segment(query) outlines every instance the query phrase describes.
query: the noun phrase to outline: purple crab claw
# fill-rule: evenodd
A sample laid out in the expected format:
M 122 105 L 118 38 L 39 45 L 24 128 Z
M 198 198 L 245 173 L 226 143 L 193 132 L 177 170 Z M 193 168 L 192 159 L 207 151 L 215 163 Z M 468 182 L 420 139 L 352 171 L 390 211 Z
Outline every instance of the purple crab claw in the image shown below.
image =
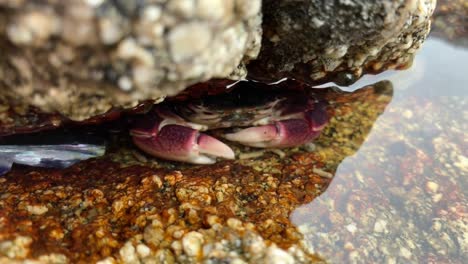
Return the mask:
M 197 164 L 212 164 L 216 162 L 216 158 L 234 159 L 235 155 L 231 148 L 220 141 L 214 138 L 189 127 L 171 124 L 158 128 L 158 122 L 156 128 L 152 128 L 146 132 L 140 128 L 135 129 L 131 131 L 134 143 L 145 152 L 151 155 L 168 160 L 172 160 Z
M 271 124 L 246 128 L 234 133 L 226 134 L 223 136 L 228 140 L 237 142 L 244 145 L 262 148 L 283 148 L 299 146 L 304 144 L 318 137 L 325 126 L 328 122 L 328 115 L 325 106 L 319 105 L 319 106 L 304 113 L 302 118 L 287 119 L 274 122 Z
M 273 124 L 261 126 L 247 128 L 237 132 L 225 135 L 226 139 L 237 142 L 244 145 L 262 148 L 282 148 L 298 146 L 306 143 L 314 139 L 320 134 L 320 130 L 316 131 L 312 128 L 309 125 L 306 121 L 299 119 L 289 119 L 291 120 L 278 121 Z
M 221 135 L 228 140 L 235 141 L 245 145 L 262 148 L 282 148 L 299 146 L 317 138 L 329 120 L 328 111 L 328 104 L 317 95 L 309 91 L 273 89 L 254 88 L 258 85 L 242 81 L 239 87 L 222 94 L 208 95 L 198 98 L 190 98 L 180 101 L 168 101 L 157 105 L 147 114 L 139 117 L 132 126 L 131 134 L 136 145 L 148 154 L 164 159 L 199 164 L 206 164 L 215 163 L 217 158 L 234 159 L 235 156 L 231 148 L 201 131 L 215 131 L 215 135 Z M 243 127 L 243 130 L 233 133 L 225 132 Z

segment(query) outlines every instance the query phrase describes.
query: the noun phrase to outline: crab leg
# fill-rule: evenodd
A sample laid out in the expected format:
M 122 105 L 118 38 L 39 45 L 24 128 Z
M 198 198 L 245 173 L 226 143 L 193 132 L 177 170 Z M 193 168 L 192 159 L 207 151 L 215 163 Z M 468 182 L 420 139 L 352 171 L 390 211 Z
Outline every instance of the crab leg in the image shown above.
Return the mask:
M 321 131 L 328 122 L 328 116 L 324 105 L 317 104 L 317 107 L 311 110 L 307 111 L 299 118 L 288 119 L 277 121 L 271 124 L 246 128 L 234 133 L 226 134 L 225 138 L 232 141 L 238 142 L 241 144 L 254 147 L 265 148 L 281 148 L 298 146 L 306 143 L 314 139 L 319 136 Z
M 131 131 L 134 143 L 141 149 L 147 153 L 154 156 L 169 160 L 179 161 L 197 164 L 211 164 L 215 163 L 217 157 L 228 159 L 234 159 L 235 155 L 231 148 L 215 138 L 199 132 L 198 130 L 179 124 L 165 124 L 165 120 L 160 117 L 155 117 L 150 127 L 146 124 L 142 124 Z

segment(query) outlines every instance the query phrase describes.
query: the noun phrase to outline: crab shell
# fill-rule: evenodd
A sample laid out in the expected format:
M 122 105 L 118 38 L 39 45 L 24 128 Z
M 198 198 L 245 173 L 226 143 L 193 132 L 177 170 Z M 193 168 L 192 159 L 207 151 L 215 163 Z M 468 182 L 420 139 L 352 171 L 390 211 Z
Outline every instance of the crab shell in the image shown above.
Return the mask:
M 155 106 L 151 112 L 139 119 L 131 132 L 133 140 L 138 147 L 148 154 L 165 159 L 200 164 L 208 164 L 215 163 L 217 158 L 232 159 L 236 157 L 230 147 L 219 140 L 200 131 L 240 128 L 232 132 L 221 132 L 223 138 L 248 146 L 260 148 L 282 148 L 299 146 L 309 142 L 318 136 L 329 120 L 325 102 L 319 100 L 310 90 L 294 91 L 258 83 L 245 81 L 237 83 L 234 87 L 223 93 L 179 102 L 165 103 Z
M 199 131 L 204 131 L 223 128 L 225 133 L 223 135 L 224 139 L 255 147 L 287 147 L 300 145 L 316 137 L 327 121 L 328 116 L 325 112 L 325 103 L 312 95 L 310 86 L 290 80 L 273 85 L 250 82 L 241 82 L 234 85 L 231 80 L 214 80 L 195 85 L 175 97 L 168 98 L 162 103 L 147 101 L 141 103 L 136 107 L 128 109 L 115 108 L 104 114 L 82 121 L 73 121 L 58 113 L 46 114 L 35 108 L 10 107 L 0 114 L 7 117 L 0 119 L 0 144 L 11 144 L 5 136 L 23 134 L 28 134 L 61 128 L 73 130 L 84 127 L 92 127 L 108 123 L 121 123 L 124 129 L 131 129 L 136 145 L 148 153 L 164 159 L 183 161 L 193 163 L 214 163 L 217 157 L 232 159 L 234 155 L 230 147 L 213 137 Z M 171 147 L 164 147 L 162 152 L 153 146 L 159 142 Z M 239 131 L 227 131 L 231 127 L 245 128 Z M 163 140 L 166 133 L 170 139 Z M 173 139 L 177 134 L 179 139 Z

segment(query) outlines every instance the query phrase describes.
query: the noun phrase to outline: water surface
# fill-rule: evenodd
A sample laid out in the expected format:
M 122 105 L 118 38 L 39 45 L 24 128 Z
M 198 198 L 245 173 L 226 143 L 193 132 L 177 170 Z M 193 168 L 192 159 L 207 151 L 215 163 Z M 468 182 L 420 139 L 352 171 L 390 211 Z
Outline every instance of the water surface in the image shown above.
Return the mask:
M 309 249 L 332 263 L 354 262 L 359 263 L 462 263 L 468 259 L 468 220 L 467 216 L 468 194 L 468 116 L 468 49 L 450 44 L 440 39 L 429 38 L 416 57 L 413 67 L 405 71 L 391 71 L 375 76 L 367 76 L 344 90 L 353 90 L 381 80 L 388 80 L 392 83 L 394 92 L 392 101 L 374 124 L 372 130 L 357 153 L 344 159 L 338 168 L 333 180 L 325 192 L 312 202 L 296 209 L 291 215 L 291 219 L 305 236 Z

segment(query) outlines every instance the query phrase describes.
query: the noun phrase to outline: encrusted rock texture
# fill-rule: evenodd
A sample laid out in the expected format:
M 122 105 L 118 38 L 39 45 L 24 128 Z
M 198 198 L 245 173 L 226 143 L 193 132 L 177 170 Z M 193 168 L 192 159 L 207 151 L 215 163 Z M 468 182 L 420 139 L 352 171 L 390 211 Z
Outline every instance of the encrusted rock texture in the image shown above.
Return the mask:
M 290 214 L 301 205 L 308 203 L 327 189 L 338 166 L 344 158 L 355 153 L 364 141 L 375 121 L 392 99 L 391 83 L 385 82 L 350 93 L 339 93 L 331 89 L 320 90 L 331 104 L 330 113 L 333 117 L 326 129 L 317 141 L 306 148 L 289 149 L 282 153 L 266 152 L 254 158 L 225 161 L 209 166 L 180 165 L 176 163 L 162 162 L 139 153 L 130 145 L 120 142 L 105 157 L 80 163 L 65 170 L 18 167 L 0 179 L 0 261 L 29 260 L 60 263 L 66 262 L 133 263 L 211 263 L 304 263 L 323 262 L 320 258 L 310 253 L 300 232 L 290 220 Z
M 244 63 L 257 55 L 260 47 L 261 31 L 260 0 L 214 0 L 119 1 L 104 0 L 100 1 L 29 1 L 0 1 L 0 46 L 4 55 L 0 60 L 0 83 L 3 95 L 22 100 L 49 112 L 58 111 L 76 120 L 81 120 L 107 111 L 114 106 L 133 106 L 140 100 L 154 99 L 176 94 L 191 84 L 217 77 L 229 77 L 238 79 L 245 75 Z
M 322 83 L 328 81 L 333 81 L 343 86 L 354 82 L 365 72 L 379 72 L 386 69 L 405 68 L 411 64 L 412 58 L 425 39 L 430 30 L 430 19 L 435 7 L 435 0 L 400 0 L 384 1 L 362 0 L 335 1 L 309 0 L 289 1 L 263 0 L 263 35 L 261 52 L 257 60 L 252 62 L 249 66 L 249 74 L 251 78 L 267 81 L 285 77 L 293 78 L 310 83 Z
M 10 0 L 0 2 L 0 47 L 5 55 L 0 58 L 0 96 L 13 104 L 15 100 L 34 106 L 45 112 L 59 112 L 74 120 L 83 120 L 109 111 L 114 107 L 132 107 L 142 100 L 157 99 L 178 93 L 189 85 L 212 78 L 240 79 L 246 77 L 266 81 L 275 81 L 284 77 L 291 77 L 314 84 L 332 80 L 341 84 L 351 83 L 365 72 L 376 72 L 391 68 L 404 68 L 410 64 L 413 55 L 424 40 L 429 30 L 429 19 L 435 4 L 435 0 L 395 0 L 375 1 L 367 0 L 329 1 L 321 0 L 305 1 L 215 0 L 113 1 L 109 0 L 37 1 Z

